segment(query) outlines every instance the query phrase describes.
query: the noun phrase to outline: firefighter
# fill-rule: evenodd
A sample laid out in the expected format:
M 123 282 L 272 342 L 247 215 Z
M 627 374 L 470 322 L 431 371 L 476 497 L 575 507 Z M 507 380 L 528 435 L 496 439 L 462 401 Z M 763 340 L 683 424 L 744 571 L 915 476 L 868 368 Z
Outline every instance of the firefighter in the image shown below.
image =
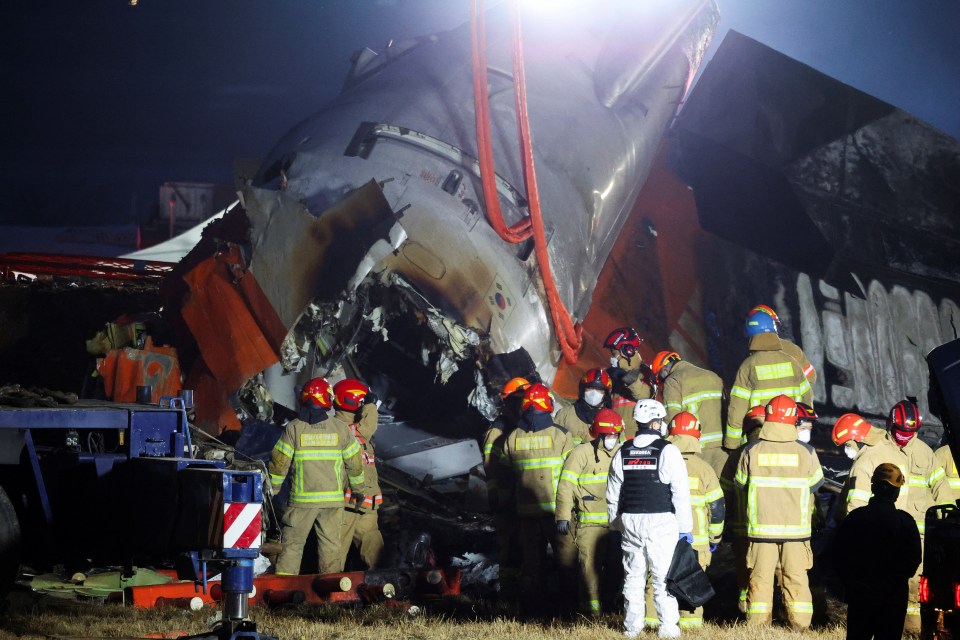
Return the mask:
M 764 313 L 768 315 L 773 319 L 776 331 L 780 339 L 783 351 L 795 359 L 801 365 L 803 372 L 812 388 L 817 379 L 817 374 L 815 369 L 802 349 L 798 345 L 782 336 L 783 325 L 778 316 L 770 306 L 760 304 L 753 308 L 748 315 L 748 323 L 751 316 L 757 313 Z
M 358 379 L 348 378 L 338 382 L 333 386 L 335 417 L 348 425 L 360 446 L 367 488 L 363 502 L 357 503 L 352 498 L 352 492 L 349 486 L 344 486 L 344 499 L 346 503 L 343 525 L 341 531 L 341 571 L 344 567 L 352 544 L 357 546 L 362 560 L 371 569 L 378 568 L 385 544 L 378 525 L 378 511 L 383 501 L 375 462 L 376 458 L 374 440 L 378 425 L 377 397 Z
M 552 547 L 555 560 L 561 574 L 561 583 L 567 590 L 561 592 L 575 597 L 575 577 L 576 547 L 568 536 L 557 535 L 555 520 L 557 487 L 564 462 L 573 447 L 573 440 L 566 430 L 553 422 L 554 401 L 549 389 L 540 382 L 530 386 L 524 393 L 518 425 L 504 440 L 504 461 L 512 469 L 515 480 L 514 488 L 523 562 L 522 586 L 530 608 L 543 607 L 546 587 L 543 570 L 543 555 L 548 544 Z
M 643 632 L 645 616 L 645 589 L 648 573 L 652 576 L 654 601 L 659 625 L 658 635 L 662 638 L 680 638 L 678 601 L 666 591 L 665 581 L 677 542 L 681 537 L 693 543 L 689 482 L 682 455 L 677 447 L 664 439 L 664 406 L 656 400 L 647 399 L 636 402 L 634 417 L 638 425 L 637 435 L 618 450 L 611 465 L 607 488 L 608 518 L 612 528 L 622 531 L 623 564 L 625 573 L 623 592 L 625 600 L 625 636 L 636 639 Z
M 812 406 L 812 388 L 804 376 L 802 367 L 795 359 L 782 350 L 782 344 L 777 334 L 773 318 L 765 313 L 756 313 L 749 315 L 744 329 L 749 340 L 749 354 L 739 367 L 730 394 L 727 416 L 727 422 L 723 445 L 728 450 L 736 449 L 741 443 L 741 427 L 743 418 L 749 407 L 761 404 L 765 405 L 772 398 L 778 395 L 785 395 L 796 401 Z
M 767 624 L 772 621 L 774 580 L 778 567 L 782 578 L 781 586 L 789 623 L 795 629 L 809 628 L 814 607 L 807 572 L 813 566 L 813 555 L 811 544 L 811 501 L 823 482 L 822 470 L 815 450 L 809 445 L 798 442 L 796 429 L 797 403 L 787 395 L 777 395 L 766 404 L 764 422 L 757 441 L 746 446 L 740 455 L 735 483 L 747 491 L 747 533 L 749 540 L 747 562 L 750 572 L 747 606 L 747 625 Z
M 716 472 L 700 455 L 701 424 L 692 413 L 683 411 L 676 414 L 670 422 L 667 440 L 678 447 L 684 458 L 689 485 L 693 524 L 693 547 L 697 553 L 699 562 L 704 572 L 709 567 L 713 553 L 720 543 L 725 519 L 725 501 Z M 679 625 L 682 629 L 701 627 L 703 622 L 703 607 L 698 607 L 692 612 L 681 609 Z M 648 584 L 646 626 L 654 626 L 657 622 L 656 618 L 651 616 L 653 604 L 652 590 Z
M 725 530 L 731 537 L 735 568 L 735 573 L 738 589 L 738 609 L 742 614 L 747 614 L 747 599 L 749 584 L 749 570 L 747 566 L 747 553 L 749 545 L 747 530 L 746 494 L 735 482 L 740 456 L 745 447 L 759 439 L 759 434 L 765 418 L 765 406 L 758 405 L 750 409 L 744 418 L 742 427 L 744 436 L 747 442 L 736 450 L 728 459 L 720 476 L 720 482 L 725 496 Z
M 654 379 L 649 369 L 643 362 L 639 349 L 642 340 L 634 329 L 627 327 L 614 329 L 607 337 L 603 346 L 610 351 L 610 360 L 611 366 L 607 371 L 613 383 L 612 400 L 612 408 L 620 414 L 624 422 L 624 433 L 627 438 L 631 438 L 636 434 L 637 425 L 633 417 L 634 409 L 638 400 L 656 398 L 656 390 L 653 383 Z
M 683 360 L 678 353 L 670 351 L 660 351 L 651 362 L 651 370 L 661 383 L 667 423 L 671 422 L 674 416 L 683 411 L 693 414 L 698 420 L 703 430 L 700 440 L 701 458 L 711 465 L 716 474 L 720 474 L 729 455 L 722 450 L 723 430 L 721 411 L 723 396 L 723 384 L 721 378 L 711 371 L 703 369 Z
M 939 465 L 944 469 L 948 483 L 953 493 L 954 497 L 960 499 L 960 475 L 949 445 L 944 442 L 935 452 L 935 458 Z
M 922 424 L 922 417 L 916 404 L 909 400 L 901 400 L 890 410 L 886 424 L 895 444 L 907 455 L 908 463 L 906 478 L 906 505 L 902 508 L 915 519 L 922 541 L 925 531 L 925 515 L 928 508 L 937 505 L 953 505 L 954 499 L 944 469 L 937 461 L 930 447 L 916 436 Z M 920 633 L 920 609 L 918 597 L 920 573 L 919 568 L 911 580 L 905 630 L 914 633 Z
M 512 473 L 504 464 L 504 443 L 508 434 L 515 429 L 519 420 L 524 393 L 531 383 L 523 377 L 515 377 L 508 381 L 500 391 L 501 405 L 500 414 L 489 426 L 482 438 L 483 464 L 485 472 L 489 505 L 497 537 L 499 553 L 499 594 L 506 599 L 513 599 L 519 591 L 520 565 L 520 554 L 517 536 L 518 531 Z
M 365 499 L 365 477 L 360 445 L 347 424 L 328 414 L 333 404 L 333 393 L 330 384 L 323 378 L 313 378 L 303 388 L 300 398 L 300 417 L 289 422 L 273 450 L 268 470 L 274 495 L 278 493 L 292 466 L 292 478 L 288 504 L 282 519 L 283 547 L 276 564 L 276 574 L 291 575 L 299 572 L 304 545 L 312 528 L 317 536 L 320 573 L 338 572 L 341 566 L 340 537 L 343 520 L 343 485 L 348 482 L 353 500 L 360 505 Z
M 574 535 L 579 557 L 581 610 L 594 616 L 601 612 L 601 585 L 610 585 L 610 573 L 618 573 L 621 560 L 617 547 L 613 543 L 607 515 L 606 492 L 607 478 L 612 460 L 619 447 L 623 424 L 622 418 L 610 408 L 601 408 L 594 417 L 587 441 L 574 447 L 564 463 L 557 492 L 557 506 L 556 517 L 557 533 L 562 536 Z M 570 526 L 575 517 L 577 524 L 574 534 Z
M 901 470 L 891 463 L 880 463 L 871 476 L 872 495 L 867 506 L 856 510 L 841 522 L 837 531 L 834 552 L 844 568 L 840 577 L 845 586 L 847 606 L 847 640 L 893 640 L 901 638 L 904 629 L 908 600 L 909 582 L 921 563 L 921 539 L 913 517 L 894 506 L 907 480 Z
M 601 409 L 611 407 L 611 401 L 612 381 L 607 372 L 599 368 L 595 368 L 587 371 L 580 379 L 578 398 L 573 404 L 560 409 L 555 416 L 555 422 L 566 429 L 573 437 L 576 444 L 590 442 L 592 438 L 590 431 L 594 418 Z
M 843 447 L 845 455 L 853 461 L 840 503 L 838 518 L 855 509 L 866 505 L 871 495 L 872 475 L 877 466 L 882 463 L 892 463 L 903 471 L 909 469 L 907 455 L 895 445 L 886 431 L 874 426 L 857 414 L 848 413 L 841 416 L 834 425 L 831 436 L 835 445 Z M 897 504 L 900 509 L 906 509 L 906 492 L 901 491 Z

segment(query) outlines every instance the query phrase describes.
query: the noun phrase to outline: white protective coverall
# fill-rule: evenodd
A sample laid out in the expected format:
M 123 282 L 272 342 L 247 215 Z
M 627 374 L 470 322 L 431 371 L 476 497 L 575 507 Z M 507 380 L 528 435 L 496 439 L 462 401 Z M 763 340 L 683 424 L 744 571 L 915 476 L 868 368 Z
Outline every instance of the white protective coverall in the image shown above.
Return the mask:
M 665 580 L 680 533 L 690 533 L 693 527 L 689 485 L 686 467 L 680 450 L 674 444 L 667 444 L 660 455 L 657 471 L 660 482 L 669 486 L 674 512 L 650 513 L 621 513 L 621 488 L 624 483 L 623 454 L 625 449 L 648 447 L 661 437 L 659 433 L 642 429 L 632 441 L 624 444 L 614 457 L 609 474 L 606 497 L 608 505 L 608 517 L 612 528 L 622 531 L 622 545 L 625 576 L 623 595 L 625 599 L 625 632 L 628 637 L 638 637 L 644 630 L 645 608 L 645 591 L 648 569 L 652 576 L 655 606 L 659 620 L 659 637 L 675 638 L 680 636 L 678 603 L 675 597 L 667 593 Z

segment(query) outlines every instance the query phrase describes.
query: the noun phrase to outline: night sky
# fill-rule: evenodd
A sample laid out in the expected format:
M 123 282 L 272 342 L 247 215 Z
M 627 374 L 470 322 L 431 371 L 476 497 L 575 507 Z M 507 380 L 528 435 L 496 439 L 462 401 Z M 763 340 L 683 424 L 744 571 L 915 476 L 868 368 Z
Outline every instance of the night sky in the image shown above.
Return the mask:
M 136 7 L 123 0 L 7 0 L 0 9 L 3 60 L 2 177 L 0 184 L 0 223 L 48 225 L 142 222 L 156 202 L 158 187 L 164 181 L 232 182 L 234 158 L 261 158 L 286 130 L 337 94 L 348 69 L 351 52 L 366 46 L 378 51 L 388 41 L 451 28 L 468 19 L 469 0 L 140 0 Z M 718 0 L 722 16 L 714 48 L 728 28 L 735 29 L 860 89 L 908 111 L 955 137 L 960 135 L 960 4 L 956 0 Z

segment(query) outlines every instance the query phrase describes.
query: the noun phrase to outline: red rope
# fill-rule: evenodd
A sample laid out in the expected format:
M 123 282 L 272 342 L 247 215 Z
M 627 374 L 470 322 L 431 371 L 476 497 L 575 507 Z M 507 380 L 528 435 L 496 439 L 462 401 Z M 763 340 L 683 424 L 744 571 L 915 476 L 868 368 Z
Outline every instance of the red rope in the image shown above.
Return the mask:
M 528 198 L 530 216 L 508 228 L 503 219 L 496 187 L 491 140 L 486 55 L 485 51 L 486 37 L 482 0 L 471 0 L 471 14 L 474 93 L 479 163 L 484 196 L 490 224 L 503 240 L 513 243 L 522 242 L 532 235 L 539 268 L 546 291 L 551 316 L 565 362 L 572 365 L 576 363 L 582 342 L 582 326 L 573 322 L 561 298 L 550 267 L 535 171 L 527 105 L 520 15 L 518 0 L 511 0 L 510 7 L 514 25 L 513 34 L 513 66 L 516 114 L 524 180 Z

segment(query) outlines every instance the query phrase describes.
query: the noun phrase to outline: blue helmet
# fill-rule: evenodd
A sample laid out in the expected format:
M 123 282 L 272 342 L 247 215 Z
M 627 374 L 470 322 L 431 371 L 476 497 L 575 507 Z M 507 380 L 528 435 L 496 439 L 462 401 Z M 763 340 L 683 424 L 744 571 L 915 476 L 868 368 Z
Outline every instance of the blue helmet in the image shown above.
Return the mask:
M 763 333 L 777 333 L 776 323 L 773 317 L 766 312 L 755 309 L 748 314 L 745 324 L 745 333 L 748 338 Z

